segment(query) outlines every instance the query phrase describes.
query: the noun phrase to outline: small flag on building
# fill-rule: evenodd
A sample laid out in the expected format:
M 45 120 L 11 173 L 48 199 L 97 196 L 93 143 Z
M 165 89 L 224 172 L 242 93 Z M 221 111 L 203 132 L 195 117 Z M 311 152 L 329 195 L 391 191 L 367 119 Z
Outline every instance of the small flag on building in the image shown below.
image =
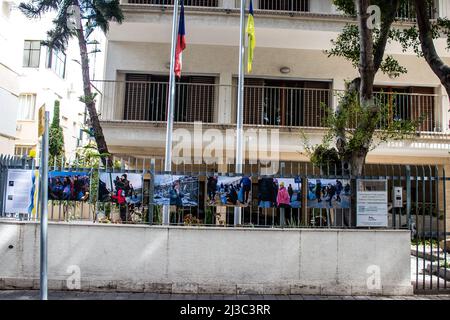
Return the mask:
M 252 0 L 250 0 L 249 13 L 247 24 L 247 28 L 246 33 L 247 31 L 249 41 L 248 42 L 248 73 L 251 73 L 254 55 L 254 51 L 256 44 L 255 31 L 254 16 L 253 5 Z
M 176 77 L 180 78 L 181 77 L 182 65 L 182 53 L 183 51 L 186 47 L 185 34 L 185 28 L 184 7 L 184 0 L 181 0 L 181 7 L 179 23 L 177 42 L 176 48 L 175 65 L 175 73 Z

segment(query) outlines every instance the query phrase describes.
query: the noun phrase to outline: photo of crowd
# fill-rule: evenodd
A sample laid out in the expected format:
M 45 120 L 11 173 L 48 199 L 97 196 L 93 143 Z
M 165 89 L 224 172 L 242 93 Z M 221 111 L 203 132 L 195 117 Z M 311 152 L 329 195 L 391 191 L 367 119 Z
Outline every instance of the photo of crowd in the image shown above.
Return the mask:
M 252 197 L 252 183 L 251 178 L 244 176 L 237 176 L 233 177 L 225 176 L 208 176 L 206 186 L 207 191 L 206 202 L 207 206 L 235 206 L 246 207 L 251 205 Z
M 199 182 L 198 177 L 179 175 L 156 175 L 154 179 L 154 195 L 153 202 L 157 205 L 169 205 L 179 207 L 193 207 L 198 206 L 199 198 Z
M 318 179 L 314 180 L 308 180 L 308 207 L 315 208 L 332 208 L 337 209 L 350 208 L 351 187 L 349 180 L 335 179 Z
M 119 207 L 121 222 L 128 221 L 132 212 L 136 209 L 142 207 L 143 180 L 142 182 L 143 177 L 139 174 L 127 173 L 108 173 L 104 172 L 100 173 L 98 191 L 98 200 L 101 202 L 109 202 L 116 203 Z
M 301 208 L 301 183 L 299 179 L 291 178 L 273 178 L 263 177 L 258 180 L 258 206 L 261 208 Z
M 49 172 L 48 189 L 48 196 L 49 200 L 56 200 L 79 201 L 87 201 L 89 197 L 90 180 L 89 173 L 85 172 L 63 172 L 53 171 Z

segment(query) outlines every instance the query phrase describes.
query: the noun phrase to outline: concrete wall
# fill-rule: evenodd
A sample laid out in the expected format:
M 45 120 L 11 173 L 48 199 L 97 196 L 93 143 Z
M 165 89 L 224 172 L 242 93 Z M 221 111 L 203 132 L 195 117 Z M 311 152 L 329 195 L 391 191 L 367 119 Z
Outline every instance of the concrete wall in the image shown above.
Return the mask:
M 327 294 L 412 294 L 410 271 L 410 240 L 408 231 L 324 230 L 301 230 L 149 227 L 141 226 L 49 224 L 49 289 L 65 289 L 73 265 L 79 266 L 81 274 L 81 288 L 89 290 L 112 290 L 185 293 L 210 293 Z M 0 288 L 37 287 L 39 271 L 39 224 L 21 222 L 0 222 Z M 381 289 L 368 289 L 367 283 L 372 274 L 367 269 L 378 265 L 381 278 Z

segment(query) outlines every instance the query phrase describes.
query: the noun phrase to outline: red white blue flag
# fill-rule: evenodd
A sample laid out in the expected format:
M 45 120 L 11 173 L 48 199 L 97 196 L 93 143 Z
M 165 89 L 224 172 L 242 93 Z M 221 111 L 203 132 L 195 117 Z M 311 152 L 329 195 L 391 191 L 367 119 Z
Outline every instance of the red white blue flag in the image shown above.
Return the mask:
M 177 42 L 176 48 L 175 63 L 175 73 L 176 77 L 181 77 L 182 63 L 182 53 L 185 48 L 186 48 L 185 31 L 184 5 L 184 0 L 181 0 L 181 7 L 179 24 Z

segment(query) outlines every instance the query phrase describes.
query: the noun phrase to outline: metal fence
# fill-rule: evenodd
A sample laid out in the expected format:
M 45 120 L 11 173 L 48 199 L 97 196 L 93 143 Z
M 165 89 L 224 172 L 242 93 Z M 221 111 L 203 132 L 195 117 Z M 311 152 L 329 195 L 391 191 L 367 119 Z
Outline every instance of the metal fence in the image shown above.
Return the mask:
M 326 166 L 319 168 L 307 162 L 280 162 L 278 170 L 271 173 L 263 163 L 245 163 L 243 174 L 251 178 L 252 187 L 247 206 L 241 208 L 241 225 L 234 225 L 235 209 L 230 206 L 208 206 L 208 177 L 215 176 L 233 177 L 234 164 L 220 165 L 174 165 L 170 173 L 164 171 L 164 159 L 129 158 L 114 158 L 115 167 L 109 168 L 101 165 L 92 167 L 81 161 L 68 161 L 64 159 L 55 160 L 50 167 L 50 173 L 67 172 L 85 173 L 90 176 L 89 195 L 81 201 L 49 200 L 49 221 L 59 221 L 158 225 L 162 224 L 162 206 L 155 203 L 155 176 L 166 174 L 198 178 L 198 204 L 191 206 L 170 205 L 170 225 L 192 227 L 198 226 L 215 227 L 280 228 L 325 228 L 356 229 L 355 179 L 367 179 L 373 181 L 387 181 L 388 199 L 388 225 L 385 229 L 403 229 L 411 231 L 411 279 L 417 292 L 447 292 L 450 273 L 447 241 L 441 241 L 447 237 L 447 212 L 449 208 L 446 197 L 450 180 L 441 166 L 427 165 L 394 165 L 366 164 L 362 176 L 353 177 L 346 167 Z M 105 173 L 111 181 L 126 173 L 131 182 L 134 173 L 143 184 L 135 187 L 132 197 L 140 200 L 122 205 L 113 200 L 100 201 L 101 185 L 98 180 Z M 261 204 L 259 179 L 277 179 L 278 184 L 288 180 L 298 185 L 289 196 L 291 206 L 262 208 Z M 39 220 L 39 215 L 15 215 L 4 212 L 8 169 L 36 169 L 33 159 L 1 156 L 0 161 L 0 216 L 6 219 L 18 219 Z M 333 182 L 338 180 L 351 187 L 350 191 L 343 188 L 338 201 L 338 193 L 331 194 L 327 187 L 327 181 Z M 394 206 L 394 187 L 401 187 L 402 197 L 400 205 Z M 320 179 L 325 183 L 321 188 L 314 188 L 314 182 Z M 346 201 L 351 203 L 345 208 L 339 205 Z M 323 199 L 318 207 L 319 198 Z
M 444 235 L 445 230 L 442 226 L 446 218 L 445 192 L 447 179 L 443 168 L 436 166 L 377 165 L 367 164 L 361 177 L 353 177 L 348 169 L 335 166 L 317 167 L 308 162 L 280 162 L 277 172 L 267 172 L 269 167 L 259 162 L 245 164 L 243 174 L 252 179 L 252 194 L 248 206 L 242 207 L 242 226 L 267 227 L 279 227 L 300 226 L 304 227 L 351 228 L 356 227 L 354 206 L 349 205 L 345 208 L 337 203 L 335 193 L 332 199 L 325 189 L 320 193 L 324 204 L 311 206 L 311 200 L 316 196 L 313 186 L 317 180 L 340 181 L 351 185 L 357 179 L 387 180 L 389 191 L 396 185 L 403 188 L 403 204 L 399 207 L 391 207 L 393 194 L 389 192 L 389 228 L 397 229 L 413 227 L 427 236 L 437 238 Z M 101 173 L 122 174 L 136 174 L 142 177 L 142 187 L 139 191 L 142 198 L 139 209 L 143 212 L 143 220 L 130 219 L 130 213 L 124 223 L 161 224 L 159 206 L 153 204 L 154 187 L 153 182 L 156 175 L 170 174 L 180 176 L 197 177 L 199 182 L 198 205 L 187 207 L 177 208 L 178 219 L 173 214 L 171 224 L 186 225 L 185 216 L 194 217 L 197 225 L 214 225 L 233 226 L 234 207 L 211 207 L 206 203 L 207 179 L 211 176 L 234 177 L 235 168 L 233 164 L 221 165 L 194 164 L 190 165 L 174 165 L 171 173 L 163 172 L 164 164 L 163 159 L 130 158 L 115 158 L 116 167 L 110 168 L 101 166 L 89 167 L 82 161 L 71 161 L 69 165 L 65 159 L 54 161 L 50 167 L 50 173 L 61 172 L 85 172 L 91 177 L 89 195 L 84 202 L 79 201 L 71 208 L 72 204 L 61 201 L 50 201 L 49 220 L 78 220 L 97 221 L 99 212 L 104 213 L 105 204 L 98 201 L 98 180 Z M 280 208 L 260 208 L 258 182 L 260 178 L 292 179 L 301 185 L 295 197 L 299 204 L 299 208 L 290 208 L 285 217 L 280 216 Z M 12 168 L 36 169 L 33 160 L 14 157 L 2 157 L 1 173 L 2 202 L 4 201 L 7 169 Z M 346 195 L 349 202 L 355 201 L 353 192 L 341 192 Z M 67 214 L 67 209 L 74 209 L 74 214 Z M 215 218 L 220 215 L 223 220 L 219 223 Z M 60 167 L 60 163 L 67 164 Z

